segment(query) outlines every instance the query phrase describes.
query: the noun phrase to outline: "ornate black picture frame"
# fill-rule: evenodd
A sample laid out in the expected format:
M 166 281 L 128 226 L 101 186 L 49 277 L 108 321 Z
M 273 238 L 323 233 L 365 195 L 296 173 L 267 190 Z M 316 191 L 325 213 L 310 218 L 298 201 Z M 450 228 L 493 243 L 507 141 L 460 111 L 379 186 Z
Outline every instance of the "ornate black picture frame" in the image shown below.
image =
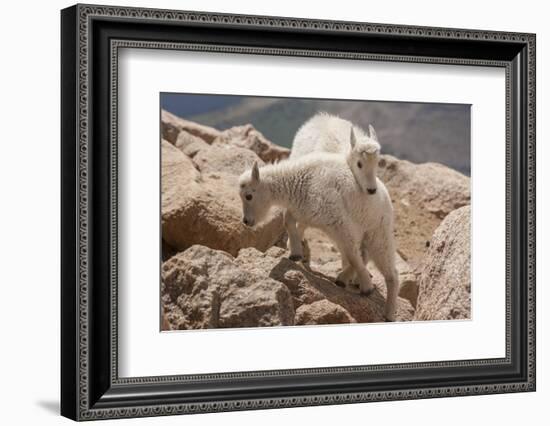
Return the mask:
M 62 192 L 61 375 L 61 414 L 75 420 L 84 420 L 332 404 L 528 391 L 535 391 L 535 34 L 298 19 L 86 5 L 76 5 L 61 12 L 62 86 L 61 188 Z M 506 198 L 506 354 L 505 358 L 404 364 L 265 371 L 178 376 L 118 378 L 117 329 L 117 56 L 119 47 L 227 52 L 243 54 L 283 55 L 360 60 L 373 60 L 501 67 L 506 70 Z

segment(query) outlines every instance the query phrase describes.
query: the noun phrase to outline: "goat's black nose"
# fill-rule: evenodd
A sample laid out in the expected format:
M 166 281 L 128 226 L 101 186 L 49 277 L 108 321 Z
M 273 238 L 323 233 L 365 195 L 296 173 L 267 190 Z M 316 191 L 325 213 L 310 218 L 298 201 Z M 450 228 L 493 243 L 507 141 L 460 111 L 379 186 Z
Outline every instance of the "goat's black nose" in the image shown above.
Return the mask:
M 377 189 L 376 188 L 372 189 L 371 188 L 367 188 L 368 193 L 371 194 L 375 194 Z

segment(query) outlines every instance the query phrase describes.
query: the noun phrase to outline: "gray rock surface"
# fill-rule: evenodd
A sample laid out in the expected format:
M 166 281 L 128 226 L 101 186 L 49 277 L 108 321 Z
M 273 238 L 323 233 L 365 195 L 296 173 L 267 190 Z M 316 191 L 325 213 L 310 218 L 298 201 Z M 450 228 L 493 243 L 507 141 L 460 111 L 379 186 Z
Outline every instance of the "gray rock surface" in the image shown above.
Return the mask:
M 172 329 L 189 329 L 293 325 L 295 312 L 290 292 L 285 285 L 265 275 L 259 275 L 238 265 L 232 257 L 226 253 L 201 246 L 196 245 L 174 256 L 162 265 L 162 278 L 164 289 L 162 296 L 166 318 Z
M 415 320 L 433 320 L 466 319 L 471 318 L 471 262 L 470 239 L 470 206 L 466 206 L 451 212 L 437 229 L 433 237 L 429 252 L 426 256 L 420 278 L 418 299 L 415 315 Z

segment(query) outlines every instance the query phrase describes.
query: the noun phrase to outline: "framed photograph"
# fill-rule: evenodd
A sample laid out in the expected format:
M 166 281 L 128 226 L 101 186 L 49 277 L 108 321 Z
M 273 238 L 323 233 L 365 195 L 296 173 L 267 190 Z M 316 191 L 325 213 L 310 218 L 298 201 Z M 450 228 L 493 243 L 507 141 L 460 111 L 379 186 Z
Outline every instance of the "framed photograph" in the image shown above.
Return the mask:
M 62 156 L 61 414 L 73 420 L 86 420 L 535 391 L 535 38 L 534 34 L 85 5 L 76 5 L 61 11 L 62 87 Z

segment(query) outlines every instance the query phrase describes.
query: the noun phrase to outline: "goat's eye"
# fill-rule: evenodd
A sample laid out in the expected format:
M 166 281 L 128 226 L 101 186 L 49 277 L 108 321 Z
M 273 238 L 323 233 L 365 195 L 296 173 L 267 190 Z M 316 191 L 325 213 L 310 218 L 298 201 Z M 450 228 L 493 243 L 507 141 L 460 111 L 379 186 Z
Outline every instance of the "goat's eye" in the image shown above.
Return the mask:
M 362 163 L 359 161 L 358 160 L 357 165 L 359 168 L 362 168 Z
M 253 199 L 251 198 L 253 198 L 251 194 L 247 194 L 245 197 L 245 199 L 249 201 Z

